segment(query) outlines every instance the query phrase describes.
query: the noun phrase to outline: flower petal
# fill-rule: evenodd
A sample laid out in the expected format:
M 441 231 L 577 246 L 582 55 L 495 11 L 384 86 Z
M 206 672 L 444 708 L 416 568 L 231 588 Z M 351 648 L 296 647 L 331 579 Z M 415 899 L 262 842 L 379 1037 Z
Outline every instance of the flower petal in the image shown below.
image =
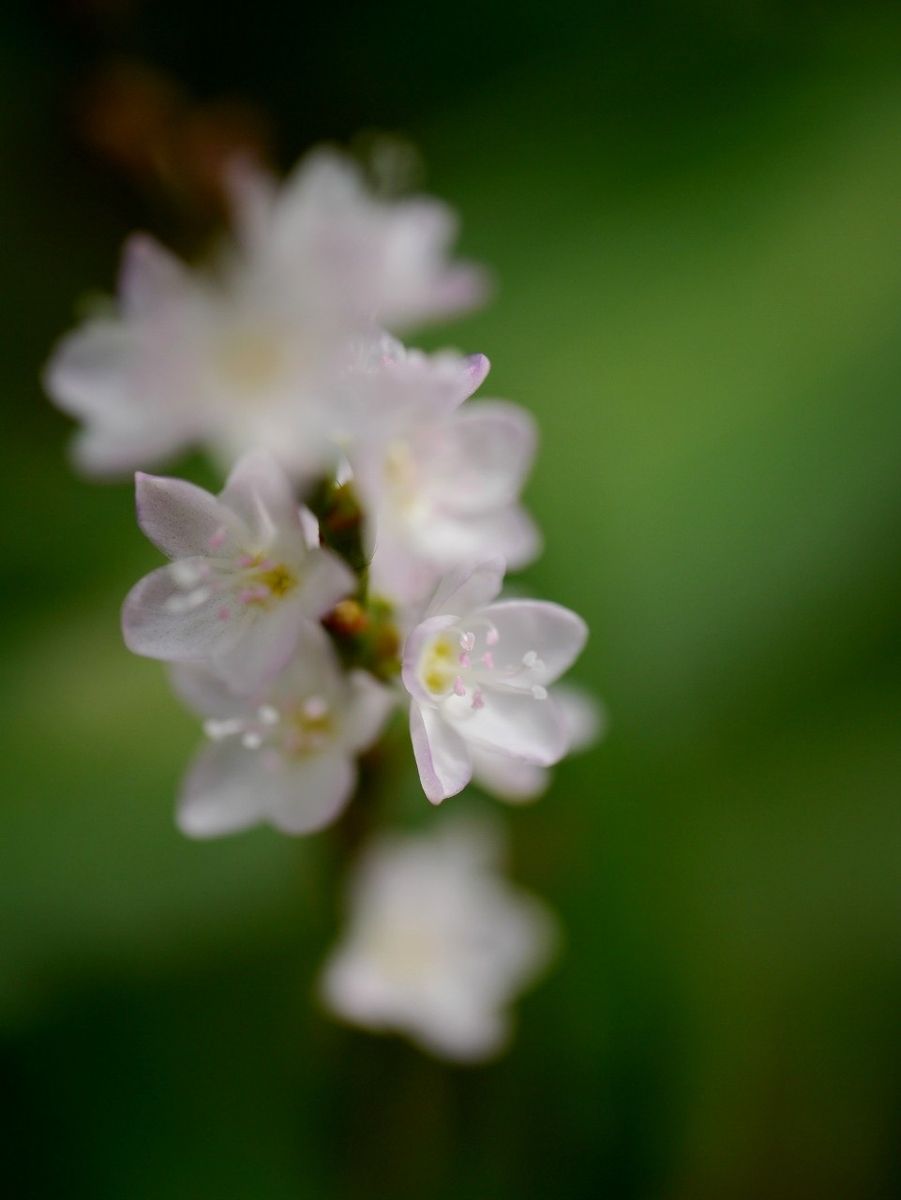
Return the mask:
M 344 721 L 344 744 L 354 751 L 366 749 L 375 741 L 390 713 L 397 703 L 397 693 L 379 683 L 365 671 L 355 671 L 350 674 L 351 699 Z
M 189 710 L 201 717 L 225 718 L 244 716 L 248 708 L 248 699 L 235 694 L 221 677 L 204 664 L 189 662 L 180 662 L 169 666 L 169 679 L 175 694 Z
M 471 568 L 461 568 L 450 572 L 438 586 L 428 606 L 426 615 L 452 614 L 461 618 L 486 605 L 497 596 L 502 584 L 505 568 L 504 560 L 498 558 L 492 558 Z
M 499 636 L 493 654 L 499 670 L 520 668 L 525 656 L 535 652 L 539 661 L 529 674 L 529 683 L 551 684 L 569 667 L 584 647 L 588 631 L 584 620 L 569 609 L 551 602 L 527 600 L 508 600 L 491 605 L 481 610 L 479 616 L 493 624 Z
M 176 819 L 179 829 L 188 836 L 199 838 L 215 837 L 245 829 L 263 820 L 267 799 L 267 776 L 258 753 L 247 749 L 237 741 L 223 741 L 206 745 L 196 754 L 183 783 Z
M 516 500 L 533 461 L 537 440 L 536 425 L 531 415 L 517 405 L 503 401 L 477 402 L 459 410 L 443 425 L 428 431 L 422 438 L 428 479 L 438 499 L 454 512 L 480 514 L 490 510 L 504 507 Z
M 497 511 L 480 514 L 437 513 L 432 515 L 424 532 L 427 540 L 420 551 L 445 570 L 462 562 L 478 561 L 488 555 L 496 554 L 503 558 L 508 569 L 517 569 L 532 561 L 541 549 L 541 537 L 533 520 L 520 505 L 511 505 Z
M 311 551 L 307 559 L 300 591 L 300 598 L 304 612 L 308 617 L 318 618 L 325 615 L 341 600 L 356 590 L 357 580 L 350 568 L 331 550 L 318 548 Z
M 296 529 L 305 546 L 299 511 L 299 506 L 288 477 L 279 462 L 267 450 L 255 449 L 243 455 L 233 469 L 220 496 L 220 501 L 241 518 L 253 539 L 263 545 L 267 545 L 276 531 Z
M 550 781 L 549 771 L 545 767 L 477 746 L 470 746 L 474 767 L 474 780 L 476 784 L 496 797 L 510 803 L 526 803 L 536 800 L 546 791 Z
M 555 707 L 546 700 L 535 699 L 530 693 L 484 689 L 484 707 L 473 709 L 468 698 L 452 696 L 442 704 L 441 713 L 465 741 L 542 766 L 552 765 L 565 754 L 567 746 L 566 732 Z
M 332 823 L 350 800 L 357 777 L 356 767 L 348 755 L 337 751 L 312 756 L 288 765 L 273 775 L 267 800 L 267 817 L 272 824 L 283 832 L 294 835 L 311 833 Z
M 134 653 L 167 661 L 196 661 L 228 651 L 243 632 L 243 624 L 237 621 L 223 622 L 219 617 L 220 601 L 211 596 L 186 609 L 180 607 L 174 610 L 171 602 L 176 598 L 184 598 L 185 593 L 173 574 L 174 565 L 167 565 L 148 574 L 132 588 L 125 600 L 122 612 L 122 626 L 125 643 Z M 182 564 L 204 568 L 205 559 L 181 559 Z
M 119 278 L 119 297 L 126 317 L 140 317 L 156 310 L 184 292 L 189 284 L 185 266 L 158 242 L 148 234 L 138 233 L 128 238 L 123 249 Z
M 305 623 L 299 598 L 290 597 L 280 601 L 270 610 L 253 614 L 243 621 L 240 638 L 225 650 L 212 658 L 211 666 L 236 694 L 252 695 L 267 681 L 275 677 L 291 658 L 298 644 L 301 628 Z
M 424 792 L 431 803 L 435 804 L 463 790 L 470 781 L 472 774 L 472 765 L 464 740 L 441 717 L 437 710 L 413 701 L 410 712 L 410 727 L 414 753 Z
M 237 524 L 233 512 L 207 491 L 184 480 L 150 475 L 138 472 L 135 479 L 137 516 L 142 531 L 162 552 L 175 559 L 235 552 L 234 534 Z

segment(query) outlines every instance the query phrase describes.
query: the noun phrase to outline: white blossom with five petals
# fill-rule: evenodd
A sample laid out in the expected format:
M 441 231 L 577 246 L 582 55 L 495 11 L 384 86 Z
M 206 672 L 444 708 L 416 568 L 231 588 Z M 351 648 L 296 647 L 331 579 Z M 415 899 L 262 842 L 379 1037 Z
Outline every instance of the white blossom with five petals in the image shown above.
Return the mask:
M 584 646 L 588 631 L 581 617 L 557 604 L 531 600 L 496 601 L 503 580 L 504 563 L 494 559 L 469 570 L 452 571 L 437 588 L 419 624 L 407 636 L 403 651 L 402 681 L 411 698 L 410 725 L 415 758 L 426 797 L 435 804 L 461 791 L 470 781 L 474 771 L 473 750 L 486 750 L 542 767 L 554 764 L 567 750 L 567 732 L 556 705 L 547 703 L 547 688 L 569 667 Z
M 150 573 L 131 590 L 123 606 L 123 632 L 127 646 L 136 653 L 167 661 L 197 661 L 207 664 L 236 691 L 251 693 L 282 668 L 295 651 L 304 626 L 319 619 L 357 586 L 353 573 L 334 553 L 319 546 L 316 519 L 296 504 L 288 477 L 266 452 L 252 450 L 236 464 L 219 498 L 188 482 L 138 474 L 136 484 L 138 522 L 145 533 L 173 562 Z
M 432 419 L 424 407 L 404 426 L 394 428 L 387 437 L 363 439 L 351 459 L 356 484 L 364 503 L 373 549 L 369 573 L 374 590 L 403 605 L 421 601 L 447 571 L 497 555 L 503 557 L 509 567 L 520 568 L 536 557 L 541 541 L 534 523 L 519 503 L 519 493 L 534 457 L 537 438 L 533 419 L 522 408 L 504 401 L 480 401 Z
M 339 1017 L 373 1031 L 402 1033 L 437 1056 L 457 1061 L 480 1061 L 501 1051 L 510 1034 L 509 1003 L 549 963 L 557 930 L 549 910 L 535 898 L 511 886 L 497 870 L 502 842 L 493 827 L 458 820 L 421 835 L 383 837 L 369 847 L 351 884 L 349 926 L 325 964 L 319 987 L 325 1003 Z
M 177 814 L 179 828 L 191 837 L 205 838 L 231 833 L 265 821 L 288 835 L 309 834 L 330 824 L 338 817 L 354 793 L 357 777 L 356 757 L 375 741 L 397 697 L 364 671 L 342 673 L 326 634 L 319 626 L 308 626 L 302 631 L 296 654 L 287 667 L 252 697 L 237 697 L 208 668 L 183 663 L 172 669 L 173 684 L 185 703 L 202 717 L 210 743 L 201 749 L 185 777 Z

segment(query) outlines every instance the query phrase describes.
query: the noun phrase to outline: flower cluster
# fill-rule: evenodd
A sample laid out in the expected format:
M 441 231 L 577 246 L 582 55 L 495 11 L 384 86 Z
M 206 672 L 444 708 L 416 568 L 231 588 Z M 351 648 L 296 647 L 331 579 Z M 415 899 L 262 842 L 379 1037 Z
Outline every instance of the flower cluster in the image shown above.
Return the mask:
M 123 633 L 130 650 L 169 663 L 175 692 L 201 717 L 207 740 L 187 774 L 178 810 L 179 827 L 193 837 L 217 836 L 264 821 L 291 835 L 310 832 L 332 823 L 355 796 L 359 758 L 378 741 L 392 713 L 408 711 L 413 754 L 425 794 L 434 805 L 460 792 L 473 780 L 508 801 L 532 798 L 546 787 L 548 768 L 592 737 L 598 720 L 588 698 L 555 684 L 583 648 L 587 629 L 578 615 L 552 602 L 500 597 L 506 572 L 529 563 L 541 549 L 538 531 L 519 498 L 535 452 L 536 429 L 527 412 L 504 400 L 471 399 L 489 372 L 486 356 L 408 350 L 396 336 L 416 325 L 464 311 L 484 299 L 488 278 L 480 268 L 451 259 L 454 216 L 432 198 L 387 199 L 373 194 L 359 169 L 333 151 L 309 155 L 280 187 L 259 169 L 236 163 L 229 174 L 232 233 L 207 264 L 190 268 L 146 235 L 125 244 L 117 300 L 62 340 L 45 371 L 49 395 L 82 423 L 74 444 L 75 463 L 90 475 L 114 476 L 135 470 L 140 529 L 169 560 L 132 587 L 123 607 Z M 424 877 L 420 922 L 456 890 L 486 894 L 484 921 L 516 929 L 509 978 L 528 975 L 532 922 L 473 873 L 449 842 L 434 877 L 406 850 L 372 851 L 356 900 L 373 892 L 367 931 L 401 909 Z M 391 1025 L 416 998 L 391 999 L 346 949 L 332 961 L 324 985 L 336 1008 L 353 1015 L 373 987 L 381 997 L 369 1023 Z M 206 450 L 228 475 L 218 496 L 183 480 L 143 473 L 193 446 Z M 469 1036 L 422 1009 L 412 1025 L 432 1048 L 496 1043 L 496 1017 Z M 479 906 L 468 900 L 451 921 L 477 928 Z

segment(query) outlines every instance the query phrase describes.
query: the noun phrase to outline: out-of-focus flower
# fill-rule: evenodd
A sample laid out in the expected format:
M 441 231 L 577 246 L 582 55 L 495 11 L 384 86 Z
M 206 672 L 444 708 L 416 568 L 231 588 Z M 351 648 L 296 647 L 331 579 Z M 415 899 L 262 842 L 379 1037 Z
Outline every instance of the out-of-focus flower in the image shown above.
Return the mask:
M 538 900 L 512 887 L 497 871 L 501 840 L 492 828 L 461 822 L 447 823 L 427 834 L 382 838 L 367 850 L 352 883 L 348 929 L 325 964 L 320 987 L 325 1002 L 336 1015 L 370 1030 L 402 1033 L 436 1055 L 459 1061 L 479 1061 L 503 1049 L 510 1032 L 509 1005 L 514 996 L 546 966 L 554 944 L 555 924 L 549 911 Z
M 557 604 L 528 600 L 493 602 L 500 591 L 504 568 L 501 560 L 493 560 L 469 570 L 452 571 L 438 587 L 421 621 L 406 638 L 403 654 L 403 682 L 411 697 L 410 723 L 413 746 L 422 785 L 428 799 L 435 804 L 465 788 L 473 774 L 472 746 L 545 767 L 559 760 L 567 750 L 568 734 L 556 706 L 547 702 L 547 689 L 573 662 L 586 641 L 587 629 L 581 617 Z
M 473 304 L 478 294 L 477 273 L 446 260 L 449 217 L 437 200 L 383 201 L 367 194 L 354 168 L 333 153 L 321 152 L 304 161 L 281 190 L 247 163 L 234 176 L 237 235 L 208 270 L 191 270 L 146 235 L 135 235 L 124 246 L 117 308 L 94 316 L 61 341 L 45 371 L 45 387 L 56 404 L 84 422 L 73 447 L 77 464 L 87 472 L 107 476 L 156 465 L 189 446 L 202 444 L 228 465 L 247 448 L 265 446 L 298 476 L 330 469 L 333 445 L 360 407 L 354 396 L 357 384 L 369 395 L 361 363 L 380 355 L 380 324 L 423 320 Z
M 525 803 L 538 799 L 547 789 L 551 781 L 551 771 L 546 767 L 472 744 L 470 748 L 474 767 L 473 778 L 478 785 L 498 798 L 510 803 Z M 566 734 L 567 741 L 565 753 L 569 755 L 584 751 L 594 744 L 604 733 L 605 715 L 602 707 L 589 693 L 573 685 L 559 684 L 550 689 L 547 702 L 555 707 Z
M 295 650 L 303 625 L 324 615 L 357 585 L 353 574 L 337 556 L 319 546 L 315 519 L 297 506 L 287 476 L 267 453 L 253 450 L 239 461 L 218 498 L 187 482 L 138 474 L 137 481 L 137 513 L 142 530 L 173 562 L 150 573 L 133 588 L 123 606 L 123 630 L 126 643 L 135 653 L 169 661 L 204 661 L 237 691 L 249 693 L 282 668 Z
M 450 262 L 449 249 L 458 231 L 454 211 L 434 197 L 416 196 L 389 200 L 372 194 L 355 162 L 333 150 L 322 148 L 306 156 L 280 186 L 253 164 L 241 165 L 233 174 L 236 216 L 240 242 L 248 255 L 306 275 L 316 282 L 316 306 L 340 322 L 350 313 L 395 331 L 468 310 L 484 300 L 487 288 L 486 272 L 473 264 Z
M 202 666 L 181 664 L 172 669 L 174 687 L 193 710 L 205 718 L 205 730 L 212 743 L 200 750 L 184 781 L 177 819 L 182 832 L 198 838 L 219 836 L 265 821 L 288 834 L 306 834 L 324 827 L 336 818 L 352 796 L 357 780 L 356 756 L 375 741 L 391 708 L 396 704 L 396 696 L 363 671 L 342 673 L 326 634 L 319 626 L 305 626 L 291 663 L 252 698 L 234 696 L 217 676 Z
M 373 546 L 370 579 L 374 590 L 404 604 L 423 599 L 446 571 L 499 554 L 512 569 L 523 566 L 535 556 L 541 543 L 537 528 L 517 500 L 534 456 L 537 435 L 532 417 L 516 405 L 495 401 L 466 406 L 442 420 L 420 420 L 390 439 L 361 441 L 353 461 L 355 480 L 368 514 Z

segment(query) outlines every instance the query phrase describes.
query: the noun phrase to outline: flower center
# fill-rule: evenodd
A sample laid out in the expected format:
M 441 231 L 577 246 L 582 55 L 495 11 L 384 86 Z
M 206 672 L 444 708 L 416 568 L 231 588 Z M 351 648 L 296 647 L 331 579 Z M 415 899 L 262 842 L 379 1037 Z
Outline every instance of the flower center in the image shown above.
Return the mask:
M 486 706 L 485 691 L 493 689 L 531 693 L 534 699 L 546 699 L 546 688 L 535 680 L 544 665 L 535 650 L 529 650 L 516 662 L 504 661 L 503 647 L 499 650 L 500 635 L 493 625 L 486 623 L 483 629 L 475 630 L 450 629 L 436 635 L 425 646 L 419 664 L 419 679 L 426 691 L 436 699 L 468 700 L 471 709 L 478 710 Z
M 176 561 L 170 564 L 170 573 L 177 589 L 166 601 L 167 610 L 176 613 L 185 613 L 213 599 L 221 602 L 217 612 L 219 620 L 228 621 L 235 612 L 246 608 L 265 609 L 287 596 L 299 584 L 298 576 L 286 563 L 274 561 L 258 553 L 241 555 L 234 559 L 207 558 L 198 562 Z M 224 530 L 219 530 L 210 538 L 210 548 L 214 553 L 224 542 Z
M 245 749 L 262 752 L 263 765 L 276 770 L 285 759 L 294 760 L 321 752 L 335 733 L 335 719 L 333 711 L 325 698 L 314 694 L 299 701 L 294 700 L 279 708 L 269 703 L 263 704 L 252 713 L 242 717 L 206 720 L 204 727 L 207 736 L 216 741 L 231 737 L 238 737 Z
M 231 330 L 216 349 L 216 364 L 219 375 L 238 393 L 248 398 L 275 385 L 285 372 L 287 364 L 286 348 L 282 340 L 269 329 L 239 328 Z

